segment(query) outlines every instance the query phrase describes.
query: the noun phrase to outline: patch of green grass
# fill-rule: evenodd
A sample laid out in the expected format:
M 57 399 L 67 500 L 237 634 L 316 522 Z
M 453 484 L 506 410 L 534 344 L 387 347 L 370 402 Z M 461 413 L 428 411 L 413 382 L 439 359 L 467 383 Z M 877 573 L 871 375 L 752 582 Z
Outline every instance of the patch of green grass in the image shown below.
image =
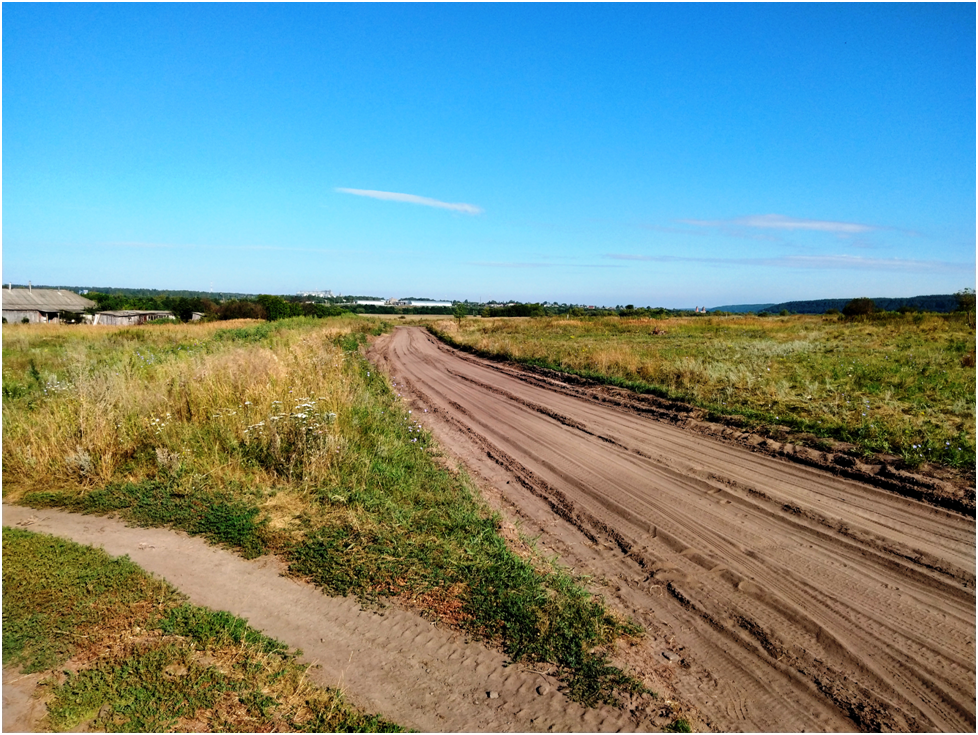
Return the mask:
M 288 650 L 285 645 L 251 628 L 244 620 L 224 611 L 214 611 L 188 604 L 184 604 L 172 608 L 158 620 L 158 626 L 164 635 L 175 635 L 189 638 L 204 647 L 248 644 L 265 654 L 282 653 Z
M 5 528 L 3 532 L 3 665 L 19 665 L 26 671 L 54 670 L 43 685 L 49 688 L 48 715 L 44 726 L 53 731 L 161 732 L 166 731 L 397 731 L 401 729 L 378 716 L 365 714 L 346 704 L 338 691 L 311 687 L 306 678 L 306 667 L 296 663 L 297 652 L 253 629 L 243 619 L 183 603 L 168 584 L 152 578 L 126 558 L 112 558 L 99 550 L 40 534 Z M 72 657 L 78 663 L 65 672 L 56 670 Z
M 139 604 L 147 601 L 157 604 L 170 598 L 172 592 L 166 585 L 148 577 L 126 558 L 114 558 L 54 537 L 33 534 L 23 530 L 3 528 L 3 664 L 21 666 L 27 674 L 59 665 L 72 656 L 86 640 L 89 630 L 107 627 L 128 627 Z
M 82 494 L 74 492 L 30 492 L 25 495 L 24 502 L 33 507 L 59 507 L 81 513 L 102 514 L 119 511 L 126 519 L 145 526 L 161 526 L 178 528 L 240 550 L 246 558 L 253 558 L 267 552 L 268 543 L 265 531 L 266 522 L 259 518 L 260 512 L 254 503 L 227 492 L 215 492 L 203 489 L 185 489 L 175 483 L 164 480 L 148 480 L 143 482 L 114 484 Z
M 214 339 L 222 341 L 257 342 L 268 338 L 273 329 L 273 325 L 269 323 L 262 323 L 257 325 L 249 327 L 223 329 L 214 333 Z
M 678 718 L 663 728 L 663 732 L 684 733 L 688 733 L 692 732 L 692 728 L 689 722 L 684 718 Z
M 135 651 L 122 660 L 100 661 L 93 667 L 68 676 L 65 682 L 55 688 L 52 699 L 48 706 L 50 723 L 54 731 L 73 731 L 84 723 L 106 731 L 125 732 L 161 732 L 175 730 L 181 718 L 191 718 L 200 710 L 214 709 L 223 694 L 236 692 L 235 682 L 214 667 L 205 667 L 194 664 L 184 647 L 170 643 Z M 182 664 L 187 670 L 179 676 L 169 675 L 167 670 L 175 664 Z

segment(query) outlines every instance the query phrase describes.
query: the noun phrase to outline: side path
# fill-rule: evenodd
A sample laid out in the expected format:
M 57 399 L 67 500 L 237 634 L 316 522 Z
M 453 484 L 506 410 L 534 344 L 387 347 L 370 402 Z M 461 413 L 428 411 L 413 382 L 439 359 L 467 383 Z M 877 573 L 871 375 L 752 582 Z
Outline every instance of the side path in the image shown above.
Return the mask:
M 97 547 L 114 556 L 128 555 L 137 565 L 167 581 L 189 597 L 190 602 L 243 617 L 255 628 L 303 652 L 305 662 L 319 665 L 310 670 L 310 677 L 317 685 L 341 688 L 350 702 L 407 727 L 426 732 L 580 731 L 585 732 L 633 730 L 636 726 L 625 712 L 611 708 L 585 710 L 557 692 L 555 679 L 519 666 L 505 666 L 507 657 L 406 611 L 389 607 L 381 613 L 362 611 L 355 599 L 327 597 L 313 586 L 283 577 L 284 564 L 277 558 L 265 557 L 250 561 L 186 534 L 165 529 L 129 527 L 122 520 L 2 504 L 3 526 L 16 526 Z

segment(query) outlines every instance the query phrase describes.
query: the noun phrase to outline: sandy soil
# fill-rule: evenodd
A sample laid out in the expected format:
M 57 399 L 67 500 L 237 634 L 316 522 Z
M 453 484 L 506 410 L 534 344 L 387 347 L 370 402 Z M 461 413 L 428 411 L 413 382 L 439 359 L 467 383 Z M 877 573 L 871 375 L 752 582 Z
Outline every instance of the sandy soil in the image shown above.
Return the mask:
M 974 494 L 887 467 L 783 445 L 689 419 L 652 399 L 475 358 L 442 345 L 420 328 L 401 328 L 375 342 L 369 356 L 386 370 L 414 412 L 473 473 L 495 505 L 575 570 L 593 575 L 611 604 L 634 616 L 649 632 L 645 643 L 620 652 L 620 660 L 642 676 L 662 678 L 662 651 L 679 653 L 670 683 L 713 729 L 728 731 L 975 731 L 975 545 Z

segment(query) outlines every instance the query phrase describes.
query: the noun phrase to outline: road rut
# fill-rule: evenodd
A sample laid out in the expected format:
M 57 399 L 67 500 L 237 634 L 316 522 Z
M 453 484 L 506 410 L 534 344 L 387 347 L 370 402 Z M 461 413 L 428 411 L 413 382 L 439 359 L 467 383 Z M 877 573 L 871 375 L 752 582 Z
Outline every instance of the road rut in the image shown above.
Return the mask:
M 370 352 L 435 436 L 475 472 L 496 504 L 576 570 L 594 575 L 610 602 L 636 617 L 650 631 L 645 650 L 622 653 L 623 661 L 639 673 L 662 674 L 661 647 L 681 652 L 681 665 L 673 668 L 675 690 L 716 729 L 759 731 L 855 730 L 975 731 L 975 519 L 828 472 L 709 439 L 666 421 L 593 399 L 569 384 L 452 350 L 420 328 L 401 328 L 377 341 Z

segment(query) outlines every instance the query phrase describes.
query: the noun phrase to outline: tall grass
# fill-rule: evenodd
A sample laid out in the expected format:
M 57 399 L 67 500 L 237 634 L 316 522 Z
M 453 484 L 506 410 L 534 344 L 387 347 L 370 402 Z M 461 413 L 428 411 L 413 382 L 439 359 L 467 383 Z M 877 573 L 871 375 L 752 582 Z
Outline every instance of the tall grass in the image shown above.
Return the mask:
M 346 363 L 354 358 L 335 341 L 362 322 L 316 330 L 258 327 L 223 328 L 178 326 L 98 332 L 95 328 L 54 328 L 54 333 L 41 333 L 45 326 L 13 334 L 4 329 L 4 475 L 14 498 L 20 486 L 93 487 L 116 481 L 134 482 L 165 476 L 188 486 L 203 481 L 220 486 L 235 481 L 266 488 L 287 486 L 296 491 L 324 481 L 343 462 L 344 424 L 350 420 L 357 386 Z
M 785 425 L 795 430 L 854 443 L 866 451 L 896 453 L 911 467 L 926 461 L 967 469 L 975 463 L 975 329 L 956 315 L 915 315 L 849 323 L 834 317 L 690 317 L 654 321 L 611 318 L 581 319 L 467 319 L 461 327 L 446 319 L 430 327 L 436 334 L 483 353 L 584 375 L 695 404 L 716 415 L 739 415 L 754 425 Z
M 549 662 L 565 673 L 572 695 L 585 703 L 614 699 L 614 692 L 639 686 L 608 663 L 602 652 L 617 636 L 640 631 L 613 615 L 575 580 L 546 561 L 519 557 L 500 539 L 499 520 L 480 504 L 466 480 L 452 475 L 437 464 L 433 442 L 387 383 L 358 352 L 367 334 L 389 328 L 377 320 L 284 320 L 272 324 L 160 325 L 123 329 L 37 325 L 4 329 L 4 497 L 34 505 L 56 505 L 86 512 L 119 512 L 138 523 L 176 526 L 237 548 L 250 557 L 274 550 L 289 559 L 293 572 L 308 577 L 332 594 L 355 594 L 365 598 L 396 597 L 431 616 L 498 643 L 515 658 Z

